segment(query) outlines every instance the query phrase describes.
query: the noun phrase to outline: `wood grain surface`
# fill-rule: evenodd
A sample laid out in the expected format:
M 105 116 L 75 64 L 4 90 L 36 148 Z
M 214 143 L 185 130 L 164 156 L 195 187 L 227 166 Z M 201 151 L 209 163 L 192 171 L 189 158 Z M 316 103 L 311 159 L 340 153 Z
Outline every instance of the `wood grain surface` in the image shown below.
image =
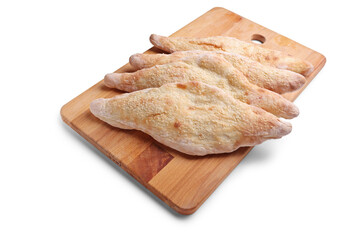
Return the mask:
M 139 131 L 117 129 L 103 122 L 92 115 L 89 110 L 89 103 L 96 98 L 110 98 L 123 92 L 105 87 L 102 80 L 62 107 L 61 112 L 62 120 L 112 160 L 163 201 L 180 214 L 193 214 L 229 174 L 235 168 L 251 149 L 250 147 L 241 148 L 232 153 L 197 157 L 185 155 L 158 143 L 149 136 Z M 293 101 L 304 89 L 323 67 L 326 60 L 324 56 L 298 43 L 223 8 L 214 8 L 209 11 L 170 36 L 183 37 L 203 37 L 219 35 L 235 37 L 248 42 L 254 39 L 262 41 L 264 47 L 283 51 L 311 62 L 314 66 L 314 71 L 307 78 L 307 82 L 304 87 L 295 92 L 283 95 Z M 134 71 L 130 65 L 126 64 L 115 72 L 130 72 Z M 160 52 L 152 47 L 147 53 Z

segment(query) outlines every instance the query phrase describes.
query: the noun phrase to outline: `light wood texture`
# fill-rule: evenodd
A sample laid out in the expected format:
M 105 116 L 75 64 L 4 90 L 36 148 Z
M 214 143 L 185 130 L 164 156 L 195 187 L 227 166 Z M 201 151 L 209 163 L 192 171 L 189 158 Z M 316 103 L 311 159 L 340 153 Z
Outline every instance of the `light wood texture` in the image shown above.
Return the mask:
M 133 130 L 123 130 L 112 127 L 93 116 L 89 110 L 89 105 L 92 100 L 103 97 L 108 98 L 122 93 L 104 86 L 103 81 L 101 81 L 62 107 L 61 116 L 66 123 L 87 140 L 172 208 L 181 214 L 193 214 L 227 176 L 235 168 L 252 148 L 246 147 L 229 154 L 211 155 L 200 157 L 193 157 L 178 152 L 158 143 L 149 136 L 139 131 Z M 314 72 L 307 77 L 307 82 L 303 88 L 295 92 L 283 95 L 293 101 L 324 66 L 326 60 L 324 56 L 283 36 L 263 27 L 223 8 L 214 8 L 170 36 L 183 37 L 203 37 L 221 35 L 235 37 L 249 42 L 253 39 L 264 41 L 263 46 L 269 48 L 286 52 L 292 55 L 310 61 L 314 66 Z M 128 63 L 115 72 L 126 72 L 134 71 Z M 160 52 L 153 48 L 146 53 Z

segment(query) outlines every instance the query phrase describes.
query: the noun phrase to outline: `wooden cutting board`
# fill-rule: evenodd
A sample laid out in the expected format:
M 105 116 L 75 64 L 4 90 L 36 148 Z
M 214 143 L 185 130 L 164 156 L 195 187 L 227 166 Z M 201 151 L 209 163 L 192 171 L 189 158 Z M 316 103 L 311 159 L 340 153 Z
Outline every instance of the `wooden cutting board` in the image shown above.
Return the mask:
M 149 136 L 139 131 L 133 130 L 123 130 L 112 127 L 93 116 L 89 110 L 89 105 L 92 100 L 99 98 L 110 98 L 122 92 L 104 87 L 102 80 L 62 107 L 61 112 L 62 120 L 112 160 L 163 201 L 180 214 L 193 214 L 210 195 L 240 162 L 252 148 L 248 147 L 243 147 L 232 153 L 199 157 L 185 155 L 169 148 L 157 142 Z M 255 39 L 263 42 L 263 46 L 269 48 L 286 52 L 294 56 L 307 60 L 314 65 L 314 71 L 307 79 L 307 83 L 302 89 L 283 96 L 293 101 L 303 90 L 322 68 L 326 61 L 324 56 L 298 43 L 223 8 L 214 8 L 170 36 L 176 37 L 204 37 L 221 35 L 235 37 L 248 42 Z M 130 65 L 126 64 L 115 72 L 127 72 L 134 71 Z M 148 53 L 160 52 L 154 48 L 146 52 Z

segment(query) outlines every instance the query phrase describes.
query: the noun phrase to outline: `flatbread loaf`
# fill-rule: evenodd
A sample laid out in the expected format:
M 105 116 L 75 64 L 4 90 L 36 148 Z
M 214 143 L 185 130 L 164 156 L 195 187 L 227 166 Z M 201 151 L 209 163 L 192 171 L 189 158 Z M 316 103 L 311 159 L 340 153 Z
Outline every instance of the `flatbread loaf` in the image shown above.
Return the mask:
M 262 47 L 256 44 L 248 43 L 232 37 L 218 36 L 203 38 L 201 38 L 166 37 L 153 34 L 150 37 L 151 43 L 156 47 L 162 50 L 170 53 L 178 51 L 196 50 L 215 51 L 221 51 L 234 53 L 245 56 L 262 64 L 271 66 L 296 72 L 306 76 L 310 74 L 313 70 L 313 66 L 307 61 L 297 58 L 291 56 L 282 52 Z
M 95 99 L 90 106 L 90 110 L 95 116 L 113 126 L 125 129 L 135 129 L 145 132 L 161 143 L 184 153 L 194 155 L 201 155 L 231 152 L 242 146 L 252 146 L 269 139 L 279 138 L 291 132 L 291 124 L 283 121 L 271 114 L 257 107 L 249 105 L 237 100 L 221 89 L 201 82 L 187 82 L 185 83 L 174 83 L 166 84 L 158 88 L 151 88 L 129 93 L 122 94 L 109 99 Z
M 299 112 L 298 108 L 290 101 L 278 94 L 269 90 L 262 88 L 250 83 L 243 74 L 234 67 L 220 55 L 215 55 L 204 52 L 201 54 L 184 58 L 178 62 L 172 62 L 161 65 L 156 65 L 150 68 L 146 68 L 132 73 L 112 73 L 105 76 L 104 81 L 105 85 L 112 88 L 116 88 L 124 91 L 131 92 L 143 89 L 150 88 L 159 87 L 167 83 L 171 83 L 178 82 L 183 83 L 191 81 L 198 81 L 221 88 L 231 95 L 235 98 L 245 103 L 259 107 L 277 116 L 289 119 L 298 116 Z
M 197 50 L 191 51 L 180 51 L 169 54 L 135 54 L 130 57 L 129 62 L 137 70 L 173 62 L 177 62 L 181 61 L 185 58 L 197 58 L 201 56 L 205 53 L 212 55 L 222 56 L 238 70 L 243 73 L 250 82 L 260 87 L 265 88 L 280 94 L 294 91 L 303 86 L 306 80 L 302 75 L 288 70 L 280 69 L 266 65 L 260 63 L 238 54 L 219 51 L 213 51 L 213 52 Z

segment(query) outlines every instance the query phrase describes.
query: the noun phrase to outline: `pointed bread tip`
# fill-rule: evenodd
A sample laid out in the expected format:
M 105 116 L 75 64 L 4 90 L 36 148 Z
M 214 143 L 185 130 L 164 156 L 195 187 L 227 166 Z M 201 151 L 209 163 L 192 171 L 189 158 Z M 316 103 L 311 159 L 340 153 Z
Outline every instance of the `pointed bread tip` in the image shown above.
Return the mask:
M 154 45 L 158 45 L 159 43 L 159 38 L 160 40 L 161 36 L 155 34 L 151 34 L 150 37 L 150 42 Z
M 101 99 L 96 99 L 91 102 L 90 105 L 90 112 L 97 117 L 101 116 L 102 115 L 104 111 L 105 103 L 106 102 L 104 98 L 99 98 Z
M 292 131 L 292 127 L 291 123 L 280 120 L 279 128 L 279 132 L 278 132 L 280 136 L 284 136 L 288 134 Z
M 110 74 L 106 74 L 104 78 L 104 83 L 107 87 L 111 88 L 115 88 L 116 86 L 117 79 L 116 75 L 118 74 L 115 73 L 108 73 Z
M 288 111 L 286 111 L 287 113 L 287 117 L 284 118 L 291 119 L 297 117 L 299 114 L 299 109 L 296 105 L 291 102 L 290 103 L 292 104 L 289 104 L 286 110 Z
M 276 125 L 271 129 L 268 136 L 265 137 L 268 138 L 280 138 L 284 136 L 289 134 L 292 130 L 292 126 L 290 122 L 287 122 L 280 119 L 278 119 L 278 121 Z
M 305 70 L 304 70 L 302 74 L 303 76 L 307 76 L 311 74 L 313 72 L 314 68 L 314 67 L 310 62 L 306 61 L 305 64 L 306 62 L 307 66 Z
M 144 62 L 141 56 L 143 55 L 138 53 L 136 54 L 134 54 L 130 56 L 129 61 L 130 65 L 131 65 L 137 70 L 142 69 L 144 64 Z
M 150 38 L 150 42 L 156 47 L 162 50 L 166 50 L 166 51 L 169 49 L 164 49 L 164 47 L 162 43 L 165 38 L 166 40 L 166 37 L 154 34 L 151 34 Z
M 290 82 L 290 86 L 291 90 L 296 90 L 300 88 L 306 83 L 306 79 L 303 75 L 296 73 L 294 75 L 294 81 L 292 82 Z

